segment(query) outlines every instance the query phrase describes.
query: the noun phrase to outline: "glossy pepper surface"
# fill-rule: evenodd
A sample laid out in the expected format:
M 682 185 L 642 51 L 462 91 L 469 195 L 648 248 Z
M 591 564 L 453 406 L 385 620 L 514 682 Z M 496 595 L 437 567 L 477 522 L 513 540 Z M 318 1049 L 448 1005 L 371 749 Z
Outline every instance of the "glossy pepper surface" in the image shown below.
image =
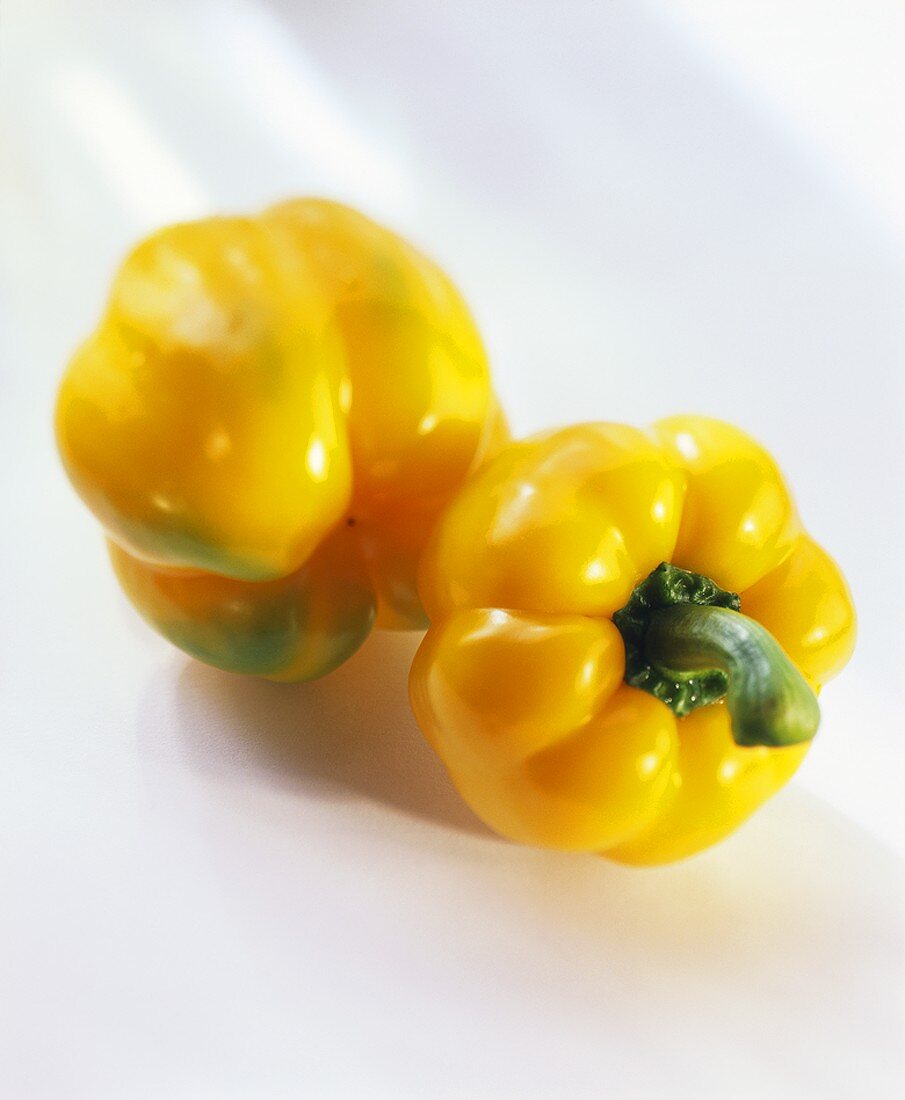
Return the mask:
M 716 420 L 684 415 L 658 422 L 649 432 L 615 424 L 590 424 L 557 431 L 511 445 L 472 478 L 446 511 L 421 562 L 420 592 L 432 624 L 413 664 L 410 687 L 415 715 L 466 801 L 496 831 L 523 843 L 600 853 L 628 864 L 658 864 L 687 856 L 725 837 L 791 777 L 807 751 L 819 718 L 814 692 L 846 663 L 854 646 L 855 616 L 846 584 L 837 566 L 805 532 L 777 466 L 766 452 L 738 429 Z
M 491 389 L 485 353 L 467 306 L 445 273 L 407 242 L 348 207 L 305 198 L 284 203 L 256 217 L 222 217 L 165 228 L 140 244 L 122 264 L 98 328 L 73 358 L 60 390 L 56 419 L 58 445 L 72 483 L 107 531 L 114 569 L 133 604 L 166 637 L 195 657 L 222 668 L 284 680 L 308 679 L 329 671 L 355 650 L 373 625 L 407 628 L 424 624 L 415 584 L 416 563 L 435 517 L 469 472 L 504 439 L 506 430 Z

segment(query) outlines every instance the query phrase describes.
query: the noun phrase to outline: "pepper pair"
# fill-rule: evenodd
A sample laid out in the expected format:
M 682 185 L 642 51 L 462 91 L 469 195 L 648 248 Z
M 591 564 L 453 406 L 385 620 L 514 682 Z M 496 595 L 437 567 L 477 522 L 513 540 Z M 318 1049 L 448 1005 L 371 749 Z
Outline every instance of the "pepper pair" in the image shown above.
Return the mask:
M 478 332 L 462 298 L 442 271 L 401 238 L 335 202 L 297 199 L 252 218 L 218 218 L 164 229 L 137 247 L 118 273 L 102 322 L 70 364 L 57 405 L 57 437 L 67 471 L 80 495 L 104 525 L 115 570 L 129 598 L 147 620 L 184 651 L 220 668 L 282 680 L 310 680 L 342 664 L 376 626 L 409 629 L 431 624 L 411 671 L 411 698 L 419 722 L 470 806 L 499 832 L 526 843 L 599 852 L 628 863 L 660 863 L 693 853 L 730 832 L 791 776 L 805 753 L 819 721 L 814 691 L 849 659 L 854 639 L 854 613 L 844 580 L 832 560 L 805 535 L 777 468 L 763 449 L 730 425 L 698 417 L 674 417 L 647 431 L 593 423 L 509 444 Z

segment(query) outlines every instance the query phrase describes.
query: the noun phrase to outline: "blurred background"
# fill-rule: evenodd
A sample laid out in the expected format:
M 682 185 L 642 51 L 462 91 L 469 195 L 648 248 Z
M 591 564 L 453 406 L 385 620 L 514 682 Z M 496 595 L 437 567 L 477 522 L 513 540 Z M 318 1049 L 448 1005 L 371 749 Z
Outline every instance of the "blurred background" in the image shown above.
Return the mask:
M 0 1093 L 17 1097 L 570 1096 L 889 1097 L 902 1094 L 905 1011 L 905 723 L 902 716 L 905 427 L 905 7 L 895 1 L 415 2 L 411 0 L 4 0 L 0 8 L 0 461 L 5 520 L 0 563 L 6 581 L 0 659 L 0 988 Z M 64 361 L 95 320 L 116 262 L 139 236 L 170 220 L 259 208 L 285 196 L 316 193 L 348 201 L 417 242 L 455 276 L 477 316 L 515 432 L 592 418 L 644 423 L 679 410 L 736 420 L 773 450 L 794 488 L 806 525 L 843 565 L 860 611 L 860 645 L 848 670 L 825 691 L 822 733 L 793 785 L 721 848 L 664 871 L 634 872 L 589 858 L 519 850 L 489 835 L 460 804 L 408 715 L 404 677 L 418 638 L 378 635 L 342 670 L 313 686 L 252 685 L 188 662 L 143 626 L 118 593 L 94 522 L 65 483 L 53 449 L 50 409 Z

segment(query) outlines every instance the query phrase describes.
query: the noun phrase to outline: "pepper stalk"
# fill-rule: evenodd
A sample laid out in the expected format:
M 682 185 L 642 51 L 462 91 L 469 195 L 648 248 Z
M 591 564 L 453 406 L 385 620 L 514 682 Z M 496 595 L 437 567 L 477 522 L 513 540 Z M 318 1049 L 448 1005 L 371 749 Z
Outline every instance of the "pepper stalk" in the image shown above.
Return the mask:
M 741 746 L 788 746 L 811 740 L 818 729 L 820 714 L 815 694 L 773 636 L 763 626 L 741 612 L 739 596 L 720 588 L 710 579 L 664 562 L 636 587 L 626 605 L 612 617 L 626 645 L 626 682 L 656 696 L 681 718 L 699 706 L 726 699 L 734 740 Z

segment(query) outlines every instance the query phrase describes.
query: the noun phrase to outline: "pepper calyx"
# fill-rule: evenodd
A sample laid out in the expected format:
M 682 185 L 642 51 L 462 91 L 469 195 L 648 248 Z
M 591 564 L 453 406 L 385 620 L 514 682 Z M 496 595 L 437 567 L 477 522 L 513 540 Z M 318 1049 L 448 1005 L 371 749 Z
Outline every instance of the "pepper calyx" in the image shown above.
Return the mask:
M 698 707 L 717 702 L 726 695 L 728 688 L 727 672 L 717 668 L 701 670 L 689 674 L 651 662 L 647 652 L 647 635 L 652 617 L 657 611 L 684 604 L 721 607 L 737 612 L 741 609 L 739 594 L 723 589 L 706 576 L 685 570 L 668 562 L 663 562 L 635 587 L 623 608 L 613 614 L 612 619 L 622 635 L 625 647 L 625 682 L 658 698 L 679 717 L 684 717 Z

